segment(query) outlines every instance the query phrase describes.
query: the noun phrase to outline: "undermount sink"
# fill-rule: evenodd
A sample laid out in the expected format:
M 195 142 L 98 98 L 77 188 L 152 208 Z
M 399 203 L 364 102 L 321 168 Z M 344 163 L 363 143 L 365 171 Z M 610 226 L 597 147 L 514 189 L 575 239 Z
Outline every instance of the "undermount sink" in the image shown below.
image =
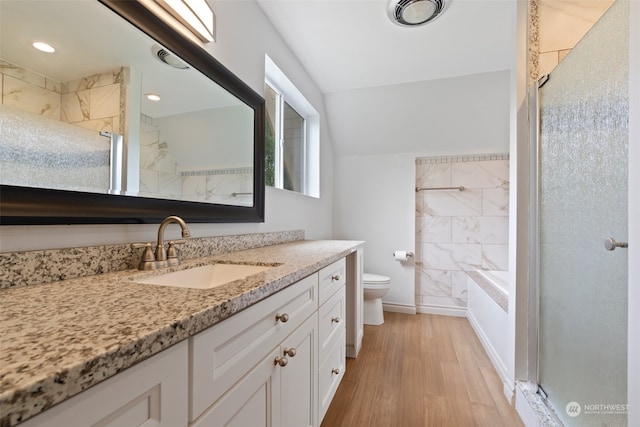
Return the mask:
M 272 266 L 251 265 L 239 264 L 211 264 L 139 279 L 132 279 L 136 283 L 200 289 L 207 289 L 212 288 L 262 272 L 272 268 Z

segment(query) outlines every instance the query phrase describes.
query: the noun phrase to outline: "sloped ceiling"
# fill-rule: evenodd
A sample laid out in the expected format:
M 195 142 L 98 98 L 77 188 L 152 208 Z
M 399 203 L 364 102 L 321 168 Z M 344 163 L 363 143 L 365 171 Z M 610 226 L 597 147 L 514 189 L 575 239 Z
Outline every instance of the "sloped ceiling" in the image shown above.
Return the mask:
M 473 147 L 474 152 L 497 149 L 482 147 L 478 140 L 463 139 L 459 131 L 467 128 L 467 136 L 473 134 L 458 113 L 471 114 L 476 122 L 472 127 L 479 132 L 483 131 L 482 120 L 503 120 L 508 124 L 508 109 L 500 107 L 489 112 L 480 98 L 464 107 L 470 96 L 447 79 L 479 74 L 505 89 L 488 96 L 504 96 L 503 103 L 508 103 L 508 70 L 513 64 L 515 41 L 510 36 L 513 32 L 516 0 L 447 0 L 447 10 L 437 19 L 420 27 L 402 27 L 392 22 L 387 15 L 387 0 L 257 0 L 262 9 L 324 94 L 326 115 L 335 155 L 371 155 L 413 152 L 444 154 L 466 152 L 465 143 Z M 498 151 L 504 151 L 509 147 L 503 124 L 491 125 L 494 131 L 483 133 L 489 140 L 503 142 Z M 486 74 L 499 72 L 502 84 Z M 469 108 L 479 109 L 480 114 L 470 113 Z M 474 81 L 478 84 L 484 84 L 481 78 Z
M 323 93 L 328 93 L 436 79 L 507 69 L 511 67 L 515 41 L 509 37 L 512 32 L 515 0 L 448 0 L 444 15 L 426 25 L 417 27 L 402 27 L 391 22 L 387 15 L 387 0 L 257 0 L 271 22 L 308 71 Z

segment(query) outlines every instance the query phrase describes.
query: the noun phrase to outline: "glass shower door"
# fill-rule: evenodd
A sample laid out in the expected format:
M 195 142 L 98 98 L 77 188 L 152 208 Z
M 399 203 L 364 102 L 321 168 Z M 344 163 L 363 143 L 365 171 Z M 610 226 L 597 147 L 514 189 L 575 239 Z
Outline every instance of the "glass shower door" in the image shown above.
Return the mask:
M 559 417 L 568 426 L 626 426 L 627 384 L 627 250 L 618 246 L 612 251 L 605 249 L 605 239 L 612 238 L 625 242 L 627 237 L 628 92 L 628 22 L 629 0 L 618 0 L 554 71 L 540 93 L 539 195 L 539 294 L 539 354 L 538 369 L 539 383 Z

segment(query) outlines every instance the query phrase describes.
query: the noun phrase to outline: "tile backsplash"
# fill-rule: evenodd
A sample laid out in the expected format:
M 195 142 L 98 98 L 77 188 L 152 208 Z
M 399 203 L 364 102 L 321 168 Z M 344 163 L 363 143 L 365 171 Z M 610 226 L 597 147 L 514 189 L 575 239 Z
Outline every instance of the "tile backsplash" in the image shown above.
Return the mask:
M 0 253 L 0 289 L 33 285 L 136 268 L 141 258 L 142 249 L 132 249 L 130 244 L 122 244 L 61 249 Z M 304 230 L 285 231 L 225 236 L 219 236 L 187 239 L 185 244 L 179 248 L 182 260 L 190 259 L 285 243 L 304 239 Z
M 508 267 L 509 158 L 507 154 L 421 158 L 416 159 L 416 187 L 465 187 L 464 191 L 450 190 L 418 191 L 416 195 L 416 301 L 417 306 L 467 307 L 467 272 L 479 269 L 507 271 Z

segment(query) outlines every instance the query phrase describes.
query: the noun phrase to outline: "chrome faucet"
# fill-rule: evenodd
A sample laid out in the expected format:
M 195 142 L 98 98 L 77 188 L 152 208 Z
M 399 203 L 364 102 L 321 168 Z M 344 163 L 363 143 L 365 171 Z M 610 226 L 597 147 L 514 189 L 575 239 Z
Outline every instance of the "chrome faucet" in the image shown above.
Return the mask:
M 177 216 L 169 216 L 162 221 L 159 227 L 156 249 L 154 253 L 151 247 L 151 243 L 136 243 L 132 244 L 132 248 L 145 247 L 142 257 L 138 267 L 141 270 L 153 270 L 165 267 L 179 265 L 180 261 L 178 255 L 175 245 L 180 244 L 184 244 L 185 240 L 177 240 L 169 241 L 168 248 L 165 250 L 164 237 L 164 233 L 167 226 L 171 223 L 177 223 L 181 228 L 181 233 L 183 238 L 190 237 L 190 232 L 184 220 Z

